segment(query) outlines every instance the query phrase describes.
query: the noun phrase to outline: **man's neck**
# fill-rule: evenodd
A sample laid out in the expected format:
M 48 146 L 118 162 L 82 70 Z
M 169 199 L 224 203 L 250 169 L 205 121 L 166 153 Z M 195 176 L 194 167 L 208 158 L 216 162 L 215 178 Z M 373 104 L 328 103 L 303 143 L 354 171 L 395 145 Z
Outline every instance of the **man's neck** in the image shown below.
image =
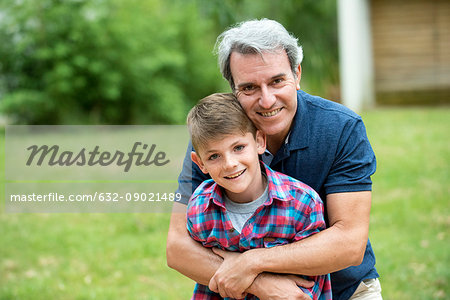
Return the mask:
M 281 147 L 285 141 L 289 131 L 284 134 L 269 136 L 265 137 L 267 138 L 267 150 L 274 155 L 276 154 L 276 153 Z

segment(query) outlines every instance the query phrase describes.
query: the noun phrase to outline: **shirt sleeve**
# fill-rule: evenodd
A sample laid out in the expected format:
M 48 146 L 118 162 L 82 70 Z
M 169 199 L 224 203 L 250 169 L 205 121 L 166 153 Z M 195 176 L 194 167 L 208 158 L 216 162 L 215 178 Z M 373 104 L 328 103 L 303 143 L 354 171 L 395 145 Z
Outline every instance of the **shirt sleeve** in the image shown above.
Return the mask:
M 305 238 L 320 231 L 325 229 L 326 225 L 324 217 L 324 208 L 323 203 L 319 196 L 315 193 L 312 195 L 308 193 L 303 195 L 300 201 L 296 210 L 299 215 L 296 219 L 297 220 L 296 227 L 296 233 L 295 240 L 297 241 Z
M 189 217 L 188 215 L 187 217 L 187 229 L 190 235 L 193 239 L 197 241 L 201 241 L 199 235 L 198 237 L 198 233 L 195 229 L 194 231 L 194 225 L 193 227 L 192 221 Z
M 191 160 L 191 151 L 194 151 L 190 140 L 189 142 L 183 163 L 182 170 L 178 178 L 178 187 L 176 193 L 181 194 L 181 198 L 179 201 L 180 203 L 187 204 L 191 196 L 197 187 L 205 180 L 210 178 L 209 176 L 201 172 L 197 165 Z
M 326 194 L 345 192 L 364 191 L 370 191 L 372 186 L 371 175 L 376 171 L 376 158 L 371 146 L 367 137 L 366 130 L 361 118 L 356 118 L 348 121 L 343 127 L 336 152 L 335 158 L 328 176 L 324 185 Z

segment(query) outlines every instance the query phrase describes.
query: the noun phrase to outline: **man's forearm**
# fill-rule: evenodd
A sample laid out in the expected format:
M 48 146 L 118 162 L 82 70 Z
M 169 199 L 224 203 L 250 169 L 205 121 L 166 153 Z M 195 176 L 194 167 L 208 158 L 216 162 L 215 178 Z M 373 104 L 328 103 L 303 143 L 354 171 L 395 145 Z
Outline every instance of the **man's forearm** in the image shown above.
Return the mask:
M 246 253 L 250 265 L 255 268 L 257 273 L 265 272 L 282 273 L 299 274 L 312 276 L 330 273 L 343 269 L 352 265 L 357 265 L 359 260 L 356 258 L 359 254 L 354 253 L 352 249 L 344 240 L 340 240 L 335 228 L 330 228 L 326 230 L 300 241 L 285 245 L 271 248 L 252 249 Z
M 201 284 L 208 285 L 209 281 L 219 267 L 223 260 L 209 249 L 204 247 L 189 236 L 186 227 L 186 206 L 178 203 L 174 203 L 174 208 L 171 219 L 167 242 L 166 254 L 168 266 L 176 270 L 184 275 Z
M 359 265 L 362 261 L 368 237 L 368 229 L 371 197 L 370 192 L 359 192 L 331 195 L 327 202 L 331 227 L 300 241 L 285 245 L 272 248 L 253 249 L 245 253 L 241 261 L 251 268 L 254 273 L 266 272 L 299 274 L 312 276 L 330 273 L 355 265 Z

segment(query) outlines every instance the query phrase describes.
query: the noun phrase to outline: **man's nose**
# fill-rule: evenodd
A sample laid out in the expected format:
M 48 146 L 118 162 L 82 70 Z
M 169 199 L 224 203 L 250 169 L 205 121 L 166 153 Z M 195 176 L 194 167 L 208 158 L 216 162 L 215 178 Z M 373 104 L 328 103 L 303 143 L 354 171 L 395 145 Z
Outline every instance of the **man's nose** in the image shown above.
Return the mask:
M 259 105 L 264 109 L 268 109 L 272 108 L 276 101 L 276 98 L 273 92 L 270 88 L 265 85 L 264 85 L 262 86 L 261 87 L 261 92 L 259 101 Z

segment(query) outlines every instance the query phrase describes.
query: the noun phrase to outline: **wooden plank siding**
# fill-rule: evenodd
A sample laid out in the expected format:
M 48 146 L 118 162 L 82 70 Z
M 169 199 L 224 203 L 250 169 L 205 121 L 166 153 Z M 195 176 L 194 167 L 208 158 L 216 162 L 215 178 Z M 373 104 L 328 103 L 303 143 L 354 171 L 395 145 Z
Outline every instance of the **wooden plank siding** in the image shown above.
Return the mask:
M 446 103 L 450 104 L 450 0 L 371 0 L 372 39 L 375 73 L 375 87 L 377 103 L 384 104 L 411 103 L 422 103 L 427 104 Z

